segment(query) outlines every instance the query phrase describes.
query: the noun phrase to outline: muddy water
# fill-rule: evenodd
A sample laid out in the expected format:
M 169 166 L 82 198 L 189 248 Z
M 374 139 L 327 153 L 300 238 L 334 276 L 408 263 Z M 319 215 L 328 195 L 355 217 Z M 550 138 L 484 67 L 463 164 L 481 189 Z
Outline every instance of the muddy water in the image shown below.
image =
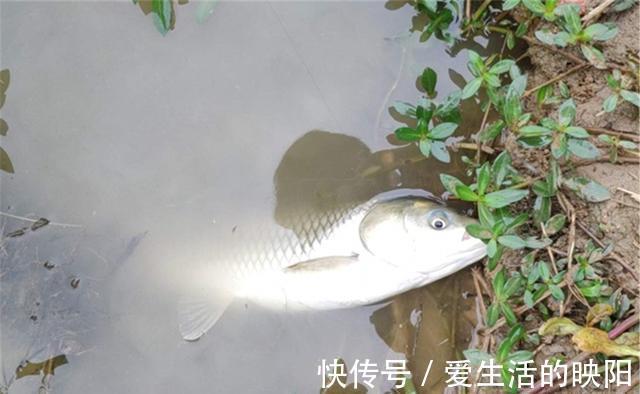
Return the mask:
M 455 359 L 472 334 L 473 302 L 463 296 L 470 289 L 468 271 L 396 298 L 390 303 L 334 312 L 278 314 L 236 301 L 210 333 L 197 343 L 184 343 L 178 334 L 175 315 L 176 293 L 170 278 L 192 261 L 208 259 L 213 244 L 239 228 L 265 219 L 275 226 L 290 226 L 289 218 L 301 209 L 323 210 L 363 201 L 380 192 L 400 187 L 442 191 L 436 176 L 441 171 L 454 173 L 462 168 L 457 157 L 452 167 L 431 160 L 414 161 L 420 155 L 414 148 L 391 145 L 386 138 L 398 125 L 387 109 L 394 100 L 417 100 L 416 79 L 424 64 L 438 70 L 441 98 L 466 76 L 464 47 L 483 51 L 488 42 L 467 42 L 449 51 L 437 41 L 424 45 L 408 34 L 413 14 L 409 6 L 391 11 L 382 2 L 222 2 L 207 23 L 198 26 L 193 5 L 179 6 L 177 28 L 163 38 L 131 2 L 1 2 L 1 67 L 11 69 L 11 81 L 2 115 L 11 127 L 2 144 L 13 162 L 15 174 L 0 174 L 1 210 L 4 214 L 52 220 L 49 226 L 2 241 L 0 281 L 0 350 L 4 384 L 12 393 L 34 392 L 40 387 L 66 393 L 318 392 L 321 382 L 316 370 L 322 359 L 343 358 L 347 364 L 368 358 L 382 366 L 386 360 L 406 360 L 419 381 L 430 359 L 435 361 L 424 391 L 441 390 L 445 359 Z M 32 223 L 3 215 L 0 220 L 5 235 Z M 388 390 L 391 384 L 378 377 L 374 393 Z M 463 124 L 462 131 L 472 131 L 478 124 Z

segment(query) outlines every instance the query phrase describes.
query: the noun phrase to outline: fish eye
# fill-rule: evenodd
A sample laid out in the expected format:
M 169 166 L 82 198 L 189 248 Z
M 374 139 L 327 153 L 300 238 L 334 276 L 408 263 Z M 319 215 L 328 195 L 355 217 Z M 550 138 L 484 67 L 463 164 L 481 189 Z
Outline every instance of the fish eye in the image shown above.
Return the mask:
M 430 218 L 429 223 L 432 228 L 436 230 L 441 230 L 446 228 L 448 224 L 446 216 L 438 212 L 438 213 L 434 215 Z

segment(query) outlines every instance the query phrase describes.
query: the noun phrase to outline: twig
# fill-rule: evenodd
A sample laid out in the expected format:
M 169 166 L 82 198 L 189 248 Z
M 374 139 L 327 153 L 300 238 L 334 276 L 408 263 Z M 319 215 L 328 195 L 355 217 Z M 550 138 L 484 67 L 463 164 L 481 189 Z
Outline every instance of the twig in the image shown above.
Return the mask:
M 485 0 L 479 7 L 472 16 L 472 21 L 474 21 L 478 19 L 487 7 L 488 7 L 492 0 Z
M 616 338 L 629 329 L 637 324 L 640 320 L 640 314 L 636 314 L 621 322 L 619 325 L 610 330 L 609 335 L 608 333 L 610 339 L 614 339 Z
M 471 0 L 466 0 L 466 5 L 465 9 L 466 13 L 466 19 L 469 20 L 471 19 Z
M 554 255 L 549 245 L 547 245 L 546 248 L 547 251 L 551 262 L 552 263 L 552 267 L 554 271 L 554 274 L 558 274 L 558 271 Z M 548 239 L 548 236 L 543 222 L 540 222 L 540 226 L 544 237 Z
M 594 127 L 582 127 L 586 130 L 592 133 L 601 134 L 605 134 L 620 137 L 618 138 L 623 138 L 635 141 L 640 143 L 640 135 L 637 134 L 630 131 L 619 131 L 609 130 L 604 128 Z
M 473 279 L 476 292 L 476 297 L 478 300 L 482 314 L 483 319 L 485 323 L 483 324 L 486 324 L 487 313 L 483 298 L 482 297 L 482 292 L 480 286 L 478 277 L 481 275 L 475 267 L 473 270 L 472 268 L 472 277 Z
M 455 143 L 453 146 L 458 149 L 475 150 L 479 149 L 477 144 L 469 143 Z M 494 149 L 485 145 L 481 146 L 481 150 L 485 153 L 491 155 L 496 153 L 495 149 Z
M 489 113 L 491 108 L 491 102 L 487 103 L 487 107 L 484 113 L 480 128 L 480 133 L 483 131 L 486 125 Z M 478 138 L 475 158 L 476 164 L 479 164 L 480 160 L 480 154 L 482 150 L 482 145 L 483 145 L 480 139 L 481 138 Z
M 602 13 L 606 11 L 607 8 L 617 0 L 604 0 L 602 3 L 590 11 L 589 13 L 582 17 L 582 21 L 584 26 L 586 26 L 590 21 L 598 18 Z
M 640 202 L 640 194 L 627 190 L 623 188 L 618 187 L 617 190 L 627 194 L 636 201 L 639 202 Z
M 33 219 L 16 215 L 11 214 L 3 212 L 0 211 L 0 216 L 3 216 L 15 219 L 20 220 L 26 221 L 32 223 L 38 222 L 39 219 Z M 48 225 L 64 227 L 71 228 L 83 228 L 84 226 L 76 224 L 61 223 L 49 221 Z
M 537 86 L 531 89 L 524 92 L 523 97 L 526 97 L 540 89 L 544 87 L 552 84 L 558 81 L 563 79 L 569 75 L 580 70 L 589 64 L 583 63 L 584 64 L 579 64 L 575 66 L 563 73 Z

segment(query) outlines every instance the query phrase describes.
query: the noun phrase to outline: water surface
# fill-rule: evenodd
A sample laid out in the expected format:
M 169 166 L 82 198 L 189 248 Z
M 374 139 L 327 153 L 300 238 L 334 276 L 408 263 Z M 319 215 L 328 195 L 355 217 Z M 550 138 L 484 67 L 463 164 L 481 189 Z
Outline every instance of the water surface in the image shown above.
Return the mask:
M 417 100 L 416 78 L 426 64 L 438 71 L 440 97 L 457 88 L 453 81 L 467 76 L 463 45 L 449 51 L 438 41 L 421 44 L 409 32 L 413 10 L 407 7 L 389 11 L 382 2 L 221 2 L 205 25 L 195 23 L 193 5 L 179 6 L 176 30 L 163 37 L 131 2 L 1 2 L 1 67 L 11 69 L 11 81 L 2 115 L 11 129 L 2 142 L 15 167 L 15 174 L 0 174 L 1 212 L 33 219 L 44 217 L 56 223 L 2 242 L 0 340 L 2 377 L 12 393 L 35 392 L 41 385 L 55 392 L 80 393 L 319 392 L 321 382 L 316 370 L 322 359 L 343 358 L 348 365 L 367 357 L 382 366 L 387 359 L 408 359 L 411 370 L 421 378 L 428 360 L 437 360 L 427 387 L 442 389 L 443 360 L 456 358 L 461 345 L 469 341 L 474 313 L 472 300 L 462 296 L 469 287 L 468 271 L 394 299 L 391 303 L 333 312 L 277 314 L 236 301 L 210 333 L 195 344 L 182 341 L 177 330 L 171 275 L 194 260 L 207 260 L 212 248 L 238 229 L 258 221 L 288 227 L 299 210 L 324 210 L 359 203 L 382 191 L 403 187 L 442 192 L 437 176 L 442 171 L 454 173 L 462 168 L 457 157 L 452 167 L 432 160 L 420 160 L 415 148 L 390 145 L 387 137 L 399 124 L 388 111 L 393 100 Z M 0 221 L 5 235 L 32 222 L 3 216 Z M 55 375 L 42 378 L 43 360 L 56 359 Z M 379 378 L 376 393 L 391 388 Z M 469 133 L 477 124 L 463 124 L 460 129 Z M 464 44 L 482 49 L 485 42 Z

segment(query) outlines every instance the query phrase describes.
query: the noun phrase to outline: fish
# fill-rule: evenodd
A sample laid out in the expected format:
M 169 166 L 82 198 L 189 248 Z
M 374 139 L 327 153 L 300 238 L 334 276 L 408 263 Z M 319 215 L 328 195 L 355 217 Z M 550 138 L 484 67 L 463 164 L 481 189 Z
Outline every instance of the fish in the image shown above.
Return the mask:
M 246 299 L 266 307 L 290 311 L 343 309 L 379 303 L 412 289 L 418 288 L 451 274 L 483 258 L 486 254 L 486 246 L 481 240 L 471 237 L 464 228 L 478 220 L 455 211 L 429 194 L 412 191 L 395 192 L 380 194 L 350 209 L 318 215 L 300 215 L 296 219 L 297 231 L 280 227 L 279 231 L 256 230 L 245 234 L 247 242 L 241 242 L 238 248 L 220 248 L 216 260 L 215 269 L 196 270 L 189 280 L 189 294 L 182 297 L 178 306 L 179 331 L 185 340 L 194 341 L 203 336 L 218 320 L 228 305 L 235 299 Z M 242 236 L 240 229 L 234 229 L 234 235 Z

